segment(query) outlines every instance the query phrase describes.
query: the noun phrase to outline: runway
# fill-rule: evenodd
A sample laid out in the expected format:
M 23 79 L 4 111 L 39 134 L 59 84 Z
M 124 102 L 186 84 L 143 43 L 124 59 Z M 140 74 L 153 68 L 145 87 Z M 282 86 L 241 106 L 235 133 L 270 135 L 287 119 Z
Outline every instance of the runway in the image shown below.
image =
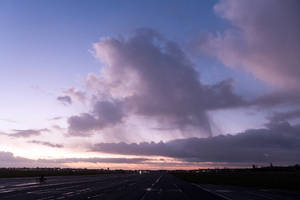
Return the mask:
M 38 200 L 71 199 L 111 199 L 134 200 L 141 200 L 174 199 L 191 200 L 195 199 L 202 200 L 225 200 L 237 199 L 241 200 L 248 199 L 256 200 L 267 199 L 299 199 L 298 193 L 283 196 L 277 195 L 270 196 L 267 192 L 260 191 L 259 195 L 252 195 L 240 189 L 229 189 L 234 192 L 230 195 L 224 191 L 230 190 L 222 186 L 202 185 L 198 185 L 185 182 L 165 172 L 153 172 L 148 174 L 108 174 L 88 176 L 70 176 L 48 177 L 45 183 L 36 182 L 35 178 L 5 178 L 0 179 L 0 199 L 5 200 L 9 199 L 16 200 Z

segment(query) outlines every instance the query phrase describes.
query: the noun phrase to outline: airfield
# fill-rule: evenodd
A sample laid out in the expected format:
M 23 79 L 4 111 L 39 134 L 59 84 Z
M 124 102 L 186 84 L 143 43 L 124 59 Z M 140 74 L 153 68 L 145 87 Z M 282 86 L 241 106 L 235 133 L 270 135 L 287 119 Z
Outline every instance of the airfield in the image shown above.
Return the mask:
M 0 199 L 5 200 L 9 199 L 16 200 L 38 200 L 71 199 L 111 199 L 134 200 L 179 199 L 186 200 L 190 199 L 217 200 L 268 200 L 272 199 L 277 200 L 289 199 L 292 200 L 300 199 L 300 193 L 295 190 L 285 190 L 258 188 L 202 184 L 197 184 L 186 182 L 166 172 L 152 172 L 142 174 L 136 173 L 126 174 L 105 174 L 93 175 L 71 176 L 49 176 L 45 182 L 41 183 L 34 177 L 14 178 L 0 178 Z

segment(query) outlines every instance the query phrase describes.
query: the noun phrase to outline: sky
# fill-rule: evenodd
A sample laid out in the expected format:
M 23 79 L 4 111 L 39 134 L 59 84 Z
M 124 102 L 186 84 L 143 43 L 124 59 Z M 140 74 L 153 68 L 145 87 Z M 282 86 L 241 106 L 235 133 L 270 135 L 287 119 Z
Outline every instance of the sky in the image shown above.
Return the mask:
M 189 169 L 223 167 L 246 167 L 255 165 L 292 165 L 300 163 L 300 18 L 299 14 L 300 4 L 299 0 L 209 0 L 205 1 L 189 0 L 140 1 L 77 0 L 29 1 L 0 0 L 0 108 L 0 167 L 56 167 L 134 169 Z

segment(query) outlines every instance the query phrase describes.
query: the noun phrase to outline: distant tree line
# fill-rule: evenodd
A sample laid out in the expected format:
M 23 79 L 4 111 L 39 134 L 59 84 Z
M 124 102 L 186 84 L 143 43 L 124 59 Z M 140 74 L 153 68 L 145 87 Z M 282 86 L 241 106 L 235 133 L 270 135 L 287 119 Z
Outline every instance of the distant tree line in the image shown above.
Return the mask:
M 42 175 L 47 176 L 63 176 L 82 175 L 86 175 L 107 174 L 111 174 L 130 173 L 138 173 L 137 171 L 131 170 L 133 171 L 124 170 L 118 169 L 120 170 L 99 169 L 92 169 L 62 168 L 0 168 L 0 177 L 2 178 L 17 177 L 38 177 Z

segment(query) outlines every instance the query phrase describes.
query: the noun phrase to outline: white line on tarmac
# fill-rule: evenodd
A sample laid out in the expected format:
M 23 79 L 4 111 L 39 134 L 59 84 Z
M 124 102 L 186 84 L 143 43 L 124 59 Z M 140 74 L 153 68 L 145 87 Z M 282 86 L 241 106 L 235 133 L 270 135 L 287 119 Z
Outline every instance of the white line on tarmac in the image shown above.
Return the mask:
M 140 200 L 144 200 L 148 193 L 148 192 L 152 191 L 152 189 L 160 180 L 163 175 L 162 175 L 157 179 L 156 180 L 153 184 L 152 184 L 150 188 L 147 188 L 145 193 Z
M 207 192 L 215 195 L 226 200 L 233 200 L 233 199 L 226 196 L 222 194 L 209 190 L 199 185 L 193 183 L 191 184 Z

